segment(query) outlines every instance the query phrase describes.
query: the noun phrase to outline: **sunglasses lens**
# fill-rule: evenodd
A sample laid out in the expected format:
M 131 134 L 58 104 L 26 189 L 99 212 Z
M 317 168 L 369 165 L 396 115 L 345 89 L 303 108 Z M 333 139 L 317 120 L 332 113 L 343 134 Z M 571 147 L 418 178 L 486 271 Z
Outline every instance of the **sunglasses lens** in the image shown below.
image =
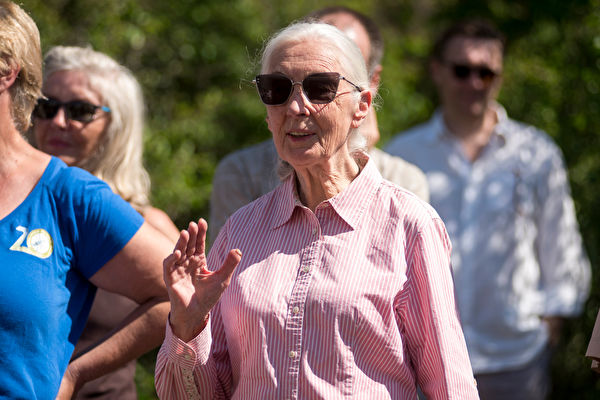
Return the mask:
M 256 85 L 262 101 L 267 105 L 280 105 L 285 103 L 291 94 L 292 88 L 292 83 L 286 76 L 266 74 L 268 75 L 258 75 L 256 78 Z
M 82 122 L 90 122 L 94 117 L 97 107 L 89 103 L 81 101 L 73 101 L 65 104 L 65 110 L 68 118 L 74 120 Z
M 484 67 L 483 67 L 479 69 L 479 76 L 482 81 L 487 84 L 491 83 L 491 81 L 495 78 L 496 74 L 495 72 L 488 68 Z
M 50 99 L 39 99 L 33 111 L 33 116 L 37 118 L 44 119 L 50 119 L 54 117 L 57 113 L 60 107 L 60 103 Z
M 471 71 L 470 67 L 463 65 L 454 65 L 453 68 L 453 72 L 455 77 L 459 79 L 465 79 L 469 76 Z
M 313 74 L 305 78 L 302 84 L 304 91 L 311 102 L 315 104 L 325 104 L 330 102 L 335 98 L 339 84 L 340 76 L 338 73 L 316 73 L 318 74 Z
M 93 120 L 96 110 L 98 107 L 92 104 L 82 101 L 75 101 L 64 103 L 58 101 L 54 99 L 39 99 L 33 111 L 33 116 L 40 119 L 51 119 L 55 117 L 61 107 L 64 107 L 65 117 L 68 119 L 87 123 Z
M 484 66 L 480 67 L 473 67 L 466 65 L 456 64 L 452 64 L 452 70 L 454 75 L 457 79 L 464 80 L 470 76 L 472 72 L 476 73 L 478 78 L 486 85 L 489 85 L 494 79 L 498 74 L 489 68 Z

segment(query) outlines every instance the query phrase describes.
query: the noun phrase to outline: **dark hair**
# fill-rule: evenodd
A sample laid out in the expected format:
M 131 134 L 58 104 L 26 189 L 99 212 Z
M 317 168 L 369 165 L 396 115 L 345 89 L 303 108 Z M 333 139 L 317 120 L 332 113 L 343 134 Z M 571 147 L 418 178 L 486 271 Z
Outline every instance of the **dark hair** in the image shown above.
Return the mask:
M 368 35 L 370 44 L 370 51 L 369 58 L 367 61 L 367 69 L 370 76 L 376 66 L 380 65 L 383 57 L 384 49 L 384 41 L 378 26 L 372 19 L 361 13 L 345 6 L 330 6 L 312 12 L 305 17 L 306 20 L 319 20 L 326 16 L 339 13 L 349 14 L 357 20 L 365 29 Z
M 449 42 L 456 37 L 463 37 L 471 39 L 480 39 L 495 40 L 500 41 L 502 53 L 504 51 L 506 40 L 504 35 L 489 21 L 482 19 L 469 19 L 457 23 L 444 30 L 434 44 L 432 52 L 432 58 L 439 61 L 443 61 L 444 56 L 444 52 Z

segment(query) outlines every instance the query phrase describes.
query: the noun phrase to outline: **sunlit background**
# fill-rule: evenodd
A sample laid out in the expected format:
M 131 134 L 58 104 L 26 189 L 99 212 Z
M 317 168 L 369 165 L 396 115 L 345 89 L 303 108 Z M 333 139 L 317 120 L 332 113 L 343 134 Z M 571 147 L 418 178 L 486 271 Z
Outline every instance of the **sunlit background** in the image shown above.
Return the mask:
M 426 63 L 432 40 L 447 24 L 465 16 L 484 16 L 495 22 L 508 38 L 503 88 L 499 98 L 511 117 L 534 125 L 548 132 L 562 149 L 569 171 L 573 195 L 586 247 L 594 269 L 592 294 L 582 317 L 569 323 L 554 363 L 554 399 L 600 399 L 600 381 L 589 368 L 590 362 L 584 356 L 600 301 L 599 285 L 600 263 L 600 95 L 600 0 L 477 1 L 473 0 L 387 0 L 326 2 L 310 0 L 294 2 L 279 0 L 27 0 L 20 2 L 39 25 L 44 51 L 53 45 L 89 45 L 112 56 L 132 70 L 144 88 L 147 106 L 145 160 L 153 181 L 153 204 L 165 210 L 181 228 L 191 219 L 207 216 L 212 177 L 216 163 L 227 153 L 263 140 L 269 136 L 264 119 L 265 111 L 250 82 L 257 70 L 257 56 L 263 42 L 269 35 L 317 7 L 336 4 L 349 6 L 370 16 L 379 22 L 385 40 L 379 118 L 382 137 L 380 147 L 395 133 L 427 119 L 436 106 L 435 92 L 428 78 Z M 141 399 L 154 399 L 153 379 L 154 353 L 139 360 L 136 378 Z

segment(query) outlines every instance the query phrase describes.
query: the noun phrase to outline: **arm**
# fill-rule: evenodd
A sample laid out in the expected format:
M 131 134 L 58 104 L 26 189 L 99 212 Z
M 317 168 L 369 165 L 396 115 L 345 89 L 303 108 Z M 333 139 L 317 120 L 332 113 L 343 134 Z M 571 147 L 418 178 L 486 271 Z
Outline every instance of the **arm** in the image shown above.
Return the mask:
M 187 230 L 183 230 L 172 254 L 164 260 L 164 276 L 171 305 L 166 337 L 158 356 L 156 370 L 156 388 L 160 397 L 173 396 L 175 392 L 185 396 L 188 391 L 210 394 L 209 398 L 213 398 L 217 386 L 214 366 L 210 357 L 210 341 L 209 314 L 229 284 L 234 271 L 242 257 L 238 249 L 229 251 L 220 269 L 213 272 L 208 270 L 205 253 L 206 223 L 203 219 L 197 224 L 191 222 Z M 193 373 L 196 368 L 203 366 L 209 371 L 205 374 L 196 374 L 200 387 L 194 387 Z
M 542 317 L 551 324 L 548 325 L 551 341 L 558 342 L 559 324 L 553 323 L 561 317 L 570 317 L 578 315 L 581 311 L 589 293 L 590 279 L 590 265 L 583 248 L 573 202 L 570 193 L 566 172 L 560 154 L 558 150 L 551 154 L 542 167 L 543 173 L 535 179 L 537 201 L 535 219 L 538 235 L 535 243 L 541 274 L 542 290 L 544 291 L 546 308 Z
M 117 368 L 129 361 L 138 357 L 159 345 L 164 335 L 164 323 L 168 310 L 167 294 L 161 274 L 162 259 L 169 253 L 170 243 L 165 237 L 147 224 L 143 224 L 126 246 L 91 277 L 91 282 L 103 289 L 123 295 L 137 302 L 140 306 L 132 313 L 114 330 L 112 335 L 92 349 L 75 357 L 68 367 L 60 387 L 58 398 L 70 398 L 85 383 Z
M 144 211 L 143 217 L 151 226 L 163 234 L 168 238 L 170 242 L 174 244 L 178 240 L 180 232 L 169 216 L 163 211 L 157 208 L 153 207 L 147 207 Z
M 407 348 L 416 373 L 416 378 L 425 395 L 430 399 L 476 399 L 478 396 L 463 334 L 455 304 L 450 262 L 450 244 L 443 223 L 437 218 L 429 221 L 411 242 L 411 247 L 406 249 L 407 263 L 407 281 L 406 290 L 401 307 L 401 320 L 404 325 Z

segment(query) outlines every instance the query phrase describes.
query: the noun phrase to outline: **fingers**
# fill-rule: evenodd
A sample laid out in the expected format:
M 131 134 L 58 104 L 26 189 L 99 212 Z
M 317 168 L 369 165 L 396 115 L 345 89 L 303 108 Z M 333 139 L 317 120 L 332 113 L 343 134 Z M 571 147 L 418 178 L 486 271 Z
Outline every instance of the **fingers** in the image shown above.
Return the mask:
M 188 224 L 189 239 L 187 243 L 186 249 L 184 250 L 186 255 L 190 257 L 194 255 L 196 251 L 196 246 L 198 234 L 198 225 L 194 222 L 193 221 Z
M 205 253 L 205 247 L 207 228 L 207 222 L 202 218 L 200 218 L 198 222 L 198 232 L 195 245 L 195 249 L 197 254 L 204 255 Z
M 180 250 L 175 248 L 174 252 L 169 255 L 164 259 L 163 264 L 166 268 L 168 268 L 172 267 L 175 263 L 181 259 L 182 254 Z
M 181 259 L 182 255 L 181 251 L 179 249 L 175 249 L 173 253 L 166 257 L 163 262 L 163 278 L 168 287 L 172 283 L 173 279 L 172 278 L 172 273 L 177 268 L 174 268 L 177 262 Z
M 174 248 L 173 253 L 178 250 L 182 253 L 185 253 L 189 241 L 190 235 L 188 231 L 183 229 L 180 233 L 178 240 Z
M 217 273 L 221 275 L 222 282 L 226 285 L 229 285 L 230 280 L 237 266 L 241 260 L 242 254 L 239 249 L 231 249 L 221 267 Z

